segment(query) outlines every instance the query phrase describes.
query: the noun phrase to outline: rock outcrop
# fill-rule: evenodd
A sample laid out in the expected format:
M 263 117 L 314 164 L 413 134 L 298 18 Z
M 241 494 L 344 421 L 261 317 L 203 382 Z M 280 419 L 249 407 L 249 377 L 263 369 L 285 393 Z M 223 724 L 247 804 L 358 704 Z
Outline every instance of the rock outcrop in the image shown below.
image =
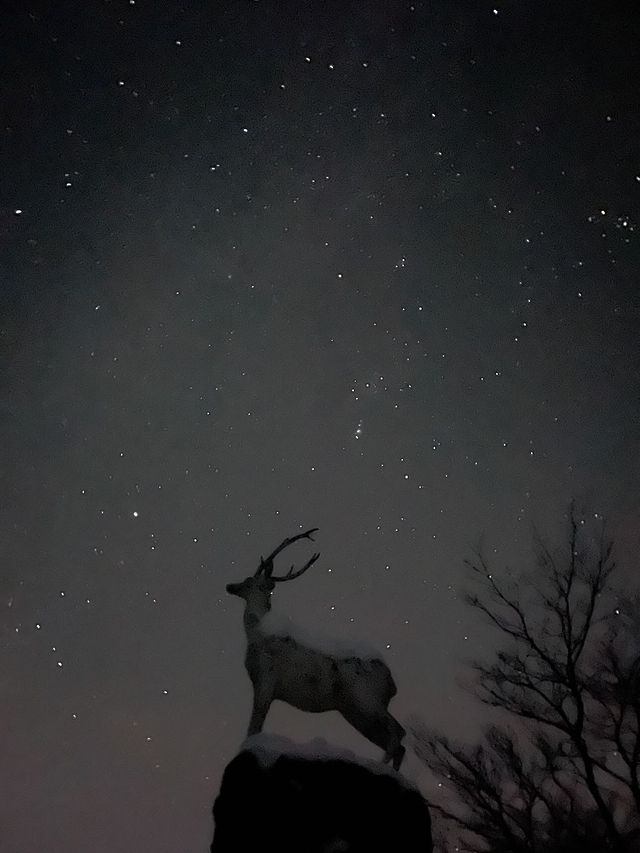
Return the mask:
M 302 748 L 283 739 L 270 737 L 263 734 L 249 739 L 241 751 L 227 766 L 213 811 L 215 827 L 211 853 L 244 853 L 274 851 L 281 853 L 407 853 L 430 853 L 433 849 L 428 808 L 419 792 L 398 774 L 382 765 L 361 761 L 349 753 L 338 752 L 319 740 Z

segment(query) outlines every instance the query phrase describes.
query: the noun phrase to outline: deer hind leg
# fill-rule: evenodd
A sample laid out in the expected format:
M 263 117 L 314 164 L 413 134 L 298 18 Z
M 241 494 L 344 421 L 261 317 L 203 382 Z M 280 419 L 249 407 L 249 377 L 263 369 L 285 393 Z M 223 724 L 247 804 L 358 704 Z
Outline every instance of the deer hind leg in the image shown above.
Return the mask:
M 404 757 L 406 751 L 402 743 L 406 731 L 398 721 L 387 711 L 385 717 L 388 735 L 387 745 L 383 762 L 392 761 L 395 770 L 399 769 Z
M 364 711 L 352 705 L 340 710 L 342 714 L 349 723 L 367 739 L 384 750 L 383 763 L 394 759 L 394 769 L 398 768 L 404 754 L 404 749 L 399 742 L 405 731 L 386 710 L 376 713 Z

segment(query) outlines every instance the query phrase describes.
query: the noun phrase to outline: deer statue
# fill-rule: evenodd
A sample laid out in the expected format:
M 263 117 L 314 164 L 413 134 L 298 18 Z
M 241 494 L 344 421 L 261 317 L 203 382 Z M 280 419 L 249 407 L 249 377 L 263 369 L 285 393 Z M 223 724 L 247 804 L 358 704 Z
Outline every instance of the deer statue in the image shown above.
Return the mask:
M 261 557 L 257 572 L 240 583 L 227 584 L 227 592 L 245 600 L 244 625 L 248 643 L 245 664 L 254 689 L 253 708 L 247 736 L 260 732 L 272 702 L 277 699 L 304 711 L 317 712 L 336 710 L 357 730 L 369 740 L 384 750 L 384 762 L 392 761 L 396 771 L 400 766 L 406 751 L 401 742 L 406 731 L 388 711 L 389 702 L 396 693 L 396 686 L 387 665 L 378 656 L 363 656 L 341 651 L 328 653 L 296 638 L 290 633 L 269 626 L 269 618 L 265 619 L 271 608 L 271 595 L 277 583 L 294 580 L 308 570 L 320 556 L 316 553 L 300 568 L 291 567 L 282 577 L 273 575 L 273 561 L 280 552 L 300 539 L 312 540 L 317 527 L 286 539 L 265 559 Z

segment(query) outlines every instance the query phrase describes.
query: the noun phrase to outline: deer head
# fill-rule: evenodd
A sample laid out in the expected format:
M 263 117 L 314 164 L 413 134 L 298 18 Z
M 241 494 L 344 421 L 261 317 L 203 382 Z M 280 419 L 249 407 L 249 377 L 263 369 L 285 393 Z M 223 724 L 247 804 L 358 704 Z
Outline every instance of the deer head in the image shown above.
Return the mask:
M 301 539 L 308 539 L 313 541 L 313 535 L 319 528 L 313 528 L 294 536 L 287 538 L 266 558 L 261 557 L 259 566 L 256 572 L 239 583 L 230 583 L 225 587 L 228 593 L 244 599 L 247 604 L 247 610 L 260 617 L 270 610 L 270 596 L 277 583 L 293 580 L 301 575 L 306 571 L 316 562 L 320 555 L 316 552 L 299 570 L 292 566 L 286 574 L 281 576 L 273 576 L 274 558 L 288 546 Z

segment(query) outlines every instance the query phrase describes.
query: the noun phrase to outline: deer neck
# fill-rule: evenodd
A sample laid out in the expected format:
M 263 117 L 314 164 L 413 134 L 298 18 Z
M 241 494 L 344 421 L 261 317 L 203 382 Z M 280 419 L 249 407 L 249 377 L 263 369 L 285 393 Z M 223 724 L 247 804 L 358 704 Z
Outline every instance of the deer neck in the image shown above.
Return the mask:
M 244 627 L 248 638 L 252 639 L 256 631 L 261 620 L 271 609 L 270 598 L 265 601 L 247 601 L 244 613 Z

